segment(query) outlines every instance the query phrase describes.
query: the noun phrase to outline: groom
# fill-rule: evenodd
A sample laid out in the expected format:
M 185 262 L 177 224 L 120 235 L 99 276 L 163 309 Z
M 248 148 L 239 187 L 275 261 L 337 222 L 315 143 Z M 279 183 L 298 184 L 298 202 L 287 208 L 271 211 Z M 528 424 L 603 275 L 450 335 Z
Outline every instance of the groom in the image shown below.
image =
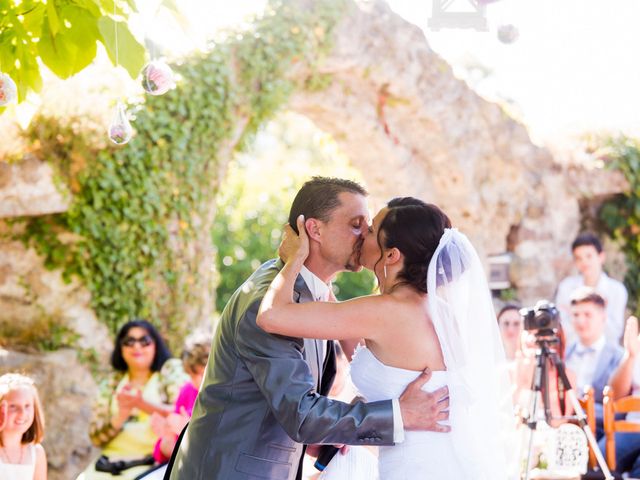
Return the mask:
M 233 295 L 223 312 L 217 328 L 203 382 L 193 410 L 192 418 L 173 454 L 166 478 L 173 480 L 243 480 L 262 479 L 287 480 L 302 479 L 302 457 L 307 444 L 391 445 L 404 440 L 404 429 L 448 431 L 436 421 L 447 418 L 448 394 L 446 387 L 433 393 L 422 392 L 419 388 L 429 380 L 431 372 L 425 372 L 405 390 L 399 399 L 349 405 L 326 398 L 334 378 L 336 367 L 333 342 L 267 334 L 256 325 L 256 317 L 262 298 L 271 282 L 283 265 L 281 260 L 271 260 L 262 265 Z M 288 220 L 293 227 L 299 214 L 314 220 L 309 255 L 294 288 L 294 296 L 297 303 L 329 299 L 329 283 L 339 271 L 359 271 L 359 248 L 368 226 L 367 192 L 357 183 L 342 179 L 315 177 L 303 185 L 294 200 Z

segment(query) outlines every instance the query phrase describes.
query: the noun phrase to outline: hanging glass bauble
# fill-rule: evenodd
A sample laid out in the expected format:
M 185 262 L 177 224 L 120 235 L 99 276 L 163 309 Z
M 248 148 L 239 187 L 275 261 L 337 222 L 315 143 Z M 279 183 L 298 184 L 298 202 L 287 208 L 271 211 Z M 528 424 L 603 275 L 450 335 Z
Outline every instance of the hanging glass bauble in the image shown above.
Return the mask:
M 118 102 L 115 108 L 111 123 L 108 130 L 110 139 L 114 144 L 121 145 L 128 143 L 132 137 L 133 133 L 133 129 L 127 117 L 126 108 L 122 102 Z
M 152 95 L 162 95 L 175 86 L 172 69 L 167 64 L 162 61 L 157 60 L 148 63 L 142 70 L 142 88 L 148 93 Z
M 3 107 L 7 105 L 16 101 L 17 97 L 17 87 L 15 83 L 12 78 L 8 75 L 0 72 L 0 107 Z
M 519 32 L 517 28 L 512 24 L 506 24 L 498 27 L 497 34 L 498 38 L 502 43 L 509 44 L 514 43 L 519 37 Z

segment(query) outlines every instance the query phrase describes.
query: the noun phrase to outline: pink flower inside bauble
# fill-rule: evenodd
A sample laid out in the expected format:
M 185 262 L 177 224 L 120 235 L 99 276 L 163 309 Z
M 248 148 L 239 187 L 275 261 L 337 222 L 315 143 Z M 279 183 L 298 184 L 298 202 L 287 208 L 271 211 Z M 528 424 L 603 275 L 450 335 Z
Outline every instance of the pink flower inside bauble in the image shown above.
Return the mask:
M 17 87 L 15 83 L 12 78 L 8 75 L 0 72 L 0 107 L 6 106 L 16 101 L 17 97 Z
M 145 66 L 142 71 L 142 88 L 148 93 L 152 95 L 162 95 L 175 86 L 172 69 L 165 63 L 161 61 L 152 61 Z

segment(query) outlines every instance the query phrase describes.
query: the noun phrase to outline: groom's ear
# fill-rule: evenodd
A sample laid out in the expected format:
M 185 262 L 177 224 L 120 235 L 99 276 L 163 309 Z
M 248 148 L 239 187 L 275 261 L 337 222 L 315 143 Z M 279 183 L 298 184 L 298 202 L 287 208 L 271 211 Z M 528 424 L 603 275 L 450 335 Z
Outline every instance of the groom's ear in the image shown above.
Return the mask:
M 314 218 L 309 218 L 305 220 L 305 225 L 307 233 L 310 239 L 318 241 L 320 240 L 320 228 L 319 221 Z

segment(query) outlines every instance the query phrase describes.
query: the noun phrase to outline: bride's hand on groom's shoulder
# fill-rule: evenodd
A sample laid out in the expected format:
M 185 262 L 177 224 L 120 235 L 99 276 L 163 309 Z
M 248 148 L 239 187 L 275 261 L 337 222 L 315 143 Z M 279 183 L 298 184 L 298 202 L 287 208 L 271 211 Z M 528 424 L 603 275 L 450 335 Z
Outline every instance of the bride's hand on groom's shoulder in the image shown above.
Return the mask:
M 289 224 L 285 225 L 283 232 L 283 236 L 278 251 L 279 257 L 286 263 L 291 261 L 298 260 L 303 262 L 307 257 L 309 253 L 309 241 L 305 226 L 304 216 L 300 215 L 297 220 L 297 227 L 300 235 L 297 234 Z

